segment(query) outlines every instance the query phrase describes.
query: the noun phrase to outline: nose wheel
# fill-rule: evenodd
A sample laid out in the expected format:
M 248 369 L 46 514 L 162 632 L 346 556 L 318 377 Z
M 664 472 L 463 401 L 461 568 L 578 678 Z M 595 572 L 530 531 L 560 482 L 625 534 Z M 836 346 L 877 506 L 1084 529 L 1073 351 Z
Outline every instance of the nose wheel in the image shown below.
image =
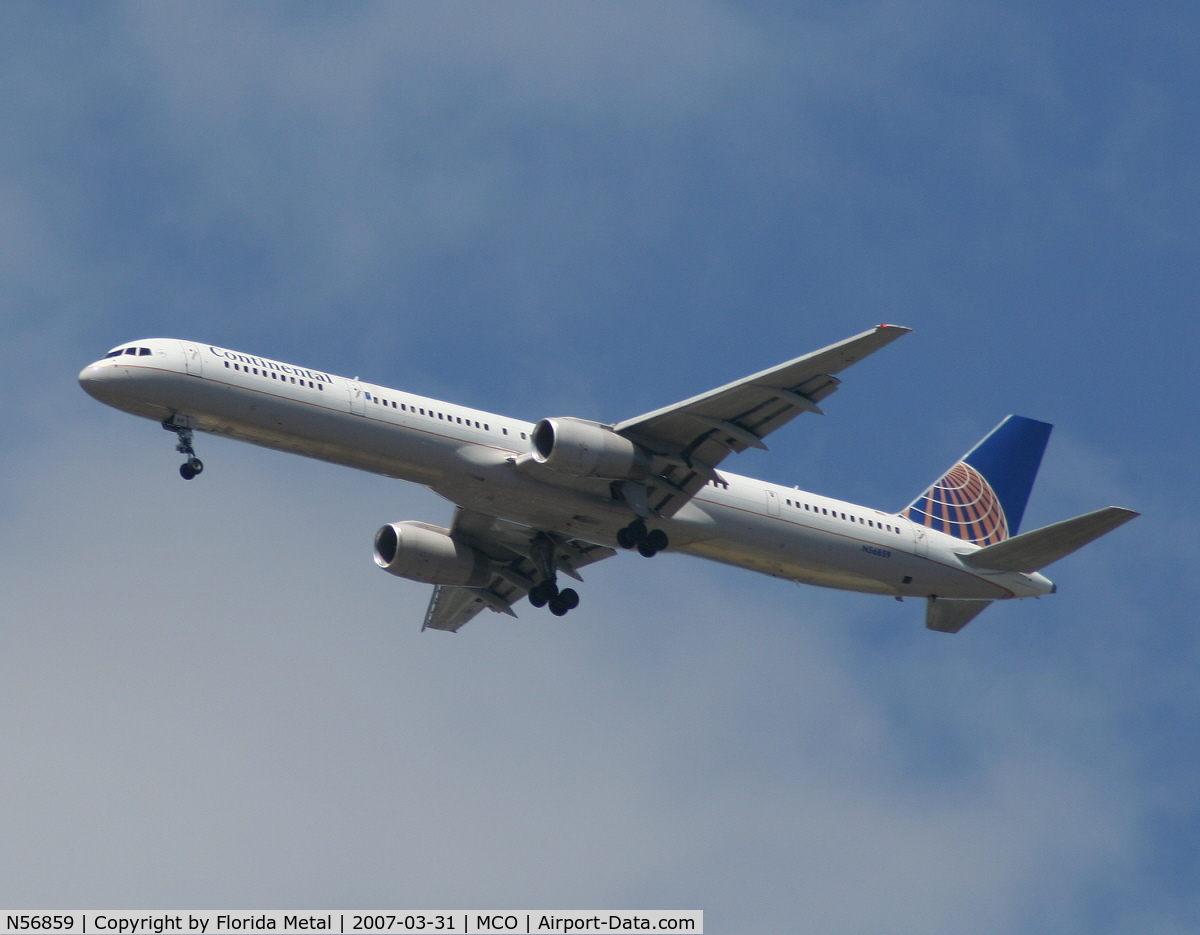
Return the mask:
M 190 427 L 176 425 L 169 420 L 162 423 L 163 428 L 176 434 L 178 440 L 176 451 L 186 456 L 187 460 L 179 468 L 180 476 L 186 480 L 191 480 L 203 471 L 203 462 L 197 457 L 192 445 L 193 439 L 193 431 Z
M 192 457 L 179 467 L 179 474 L 186 480 L 190 480 L 202 472 L 203 465 L 199 458 Z
M 649 558 L 666 548 L 669 544 L 669 539 L 666 533 L 660 529 L 647 529 L 644 521 L 640 517 L 618 531 L 617 536 L 618 543 L 621 547 L 629 550 L 636 549 L 643 556 Z

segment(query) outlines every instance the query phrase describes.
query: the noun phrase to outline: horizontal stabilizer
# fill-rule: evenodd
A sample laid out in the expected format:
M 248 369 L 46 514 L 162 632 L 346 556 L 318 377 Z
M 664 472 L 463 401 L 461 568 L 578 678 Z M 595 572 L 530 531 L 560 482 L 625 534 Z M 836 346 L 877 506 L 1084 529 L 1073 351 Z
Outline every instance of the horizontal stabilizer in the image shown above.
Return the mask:
M 957 633 L 992 603 L 992 601 L 948 599 L 931 597 L 927 598 L 926 627 L 932 630 L 949 633 Z
M 1010 572 L 1032 573 L 1051 564 L 1140 515 L 1136 512 L 1118 507 L 1109 507 L 1032 531 L 960 556 L 964 562 L 978 568 Z

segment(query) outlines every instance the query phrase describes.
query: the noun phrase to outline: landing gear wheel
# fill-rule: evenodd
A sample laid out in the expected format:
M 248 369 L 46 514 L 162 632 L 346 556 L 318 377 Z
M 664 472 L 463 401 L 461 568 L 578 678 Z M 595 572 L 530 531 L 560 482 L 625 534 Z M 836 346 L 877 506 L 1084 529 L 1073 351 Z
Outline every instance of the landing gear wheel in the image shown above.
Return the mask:
M 660 551 L 667 547 L 669 540 L 667 535 L 660 529 L 655 529 L 649 531 L 638 546 L 638 550 L 641 555 L 648 558 L 652 557 Z
M 559 591 L 556 583 L 552 580 L 544 580 L 533 587 L 528 594 L 528 599 L 531 605 L 535 607 L 541 607 L 554 600 L 559 596 Z
M 175 450 L 185 456 L 187 460 L 179 469 L 180 476 L 187 480 L 191 480 L 203 471 L 203 464 L 196 456 L 192 446 L 193 438 L 193 430 L 185 425 L 177 425 L 174 420 L 177 417 L 173 416 L 161 424 L 163 428 L 176 434 L 178 442 Z
M 548 601 L 549 608 L 552 613 L 557 616 L 563 616 L 571 610 L 578 606 L 579 602 L 579 597 L 576 591 L 570 587 L 558 592 L 553 598 Z
M 639 517 L 625 527 L 618 531 L 617 537 L 618 543 L 622 548 L 633 549 L 641 545 L 648 534 L 644 521 Z

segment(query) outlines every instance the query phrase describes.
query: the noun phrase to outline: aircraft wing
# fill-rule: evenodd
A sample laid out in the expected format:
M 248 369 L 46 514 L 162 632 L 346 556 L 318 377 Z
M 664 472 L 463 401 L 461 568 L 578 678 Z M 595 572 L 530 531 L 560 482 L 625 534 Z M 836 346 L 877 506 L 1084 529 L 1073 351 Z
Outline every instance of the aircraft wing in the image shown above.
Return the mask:
M 545 574 L 544 566 L 552 561 L 555 569 L 579 580 L 578 569 L 616 554 L 613 549 L 578 540 L 549 535 L 532 528 L 473 511 L 457 509 L 449 534 L 489 556 L 496 571 L 486 586 L 474 587 L 437 585 L 427 609 L 422 629 L 457 631 L 485 608 L 516 617 L 512 605 L 526 596 L 531 587 Z
M 650 480 L 649 507 L 661 515 L 671 515 L 708 481 L 718 480 L 713 468 L 732 452 L 740 452 L 750 447 L 766 449 L 762 439 L 804 411 L 822 413 L 817 404 L 836 390 L 840 382 L 834 375 L 912 330 L 904 327 L 885 324 L 837 343 L 689 399 L 616 424 L 614 430 L 661 456 L 666 467 Z

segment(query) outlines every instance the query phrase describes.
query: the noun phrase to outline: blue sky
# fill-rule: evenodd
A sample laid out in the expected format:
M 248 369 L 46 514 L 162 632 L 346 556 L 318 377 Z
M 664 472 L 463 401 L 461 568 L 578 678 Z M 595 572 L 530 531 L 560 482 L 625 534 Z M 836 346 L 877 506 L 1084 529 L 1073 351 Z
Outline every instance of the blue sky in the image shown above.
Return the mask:
M 710 932 L 1185 933 L 1200 926 L 1196 538 L 1197 62 L 1200 16 L 1182 4 L 893 3 L 6 3 L 0 17 L 0 319 L 6 352 L 0 550 L 6 612 L 0 634 L 0 898 L 11 906 L 704 908 Z M 386 520 L 446 521 L 450 505 L 416 487 L 203 437 L 204 478 L 184 485 L 165 432 L 94 404 L 73 382 L 80 367 L 120 341 L 156 335 L 204 340 L 527 418 L 566 414 L 616 421 L 701 391 L 887 320 L 916 331 L 848 373 L 825 418 L 800 419 L 731 469 L 897 510 L 1009 411 L 1057 425 L 1024 528 L 1116 503 L 1144 517 L 1053 568 L 1054 598 L 992 608 L 956 638 L 924 631 L 920 606 L 801 587 L 674 556 L 606 562 L 587 575 L 583 606 L 568 619 L 482 617 L 457 637 L 417 632 L 428 589 L 381 575 L 369 560 L 371 534 Z

